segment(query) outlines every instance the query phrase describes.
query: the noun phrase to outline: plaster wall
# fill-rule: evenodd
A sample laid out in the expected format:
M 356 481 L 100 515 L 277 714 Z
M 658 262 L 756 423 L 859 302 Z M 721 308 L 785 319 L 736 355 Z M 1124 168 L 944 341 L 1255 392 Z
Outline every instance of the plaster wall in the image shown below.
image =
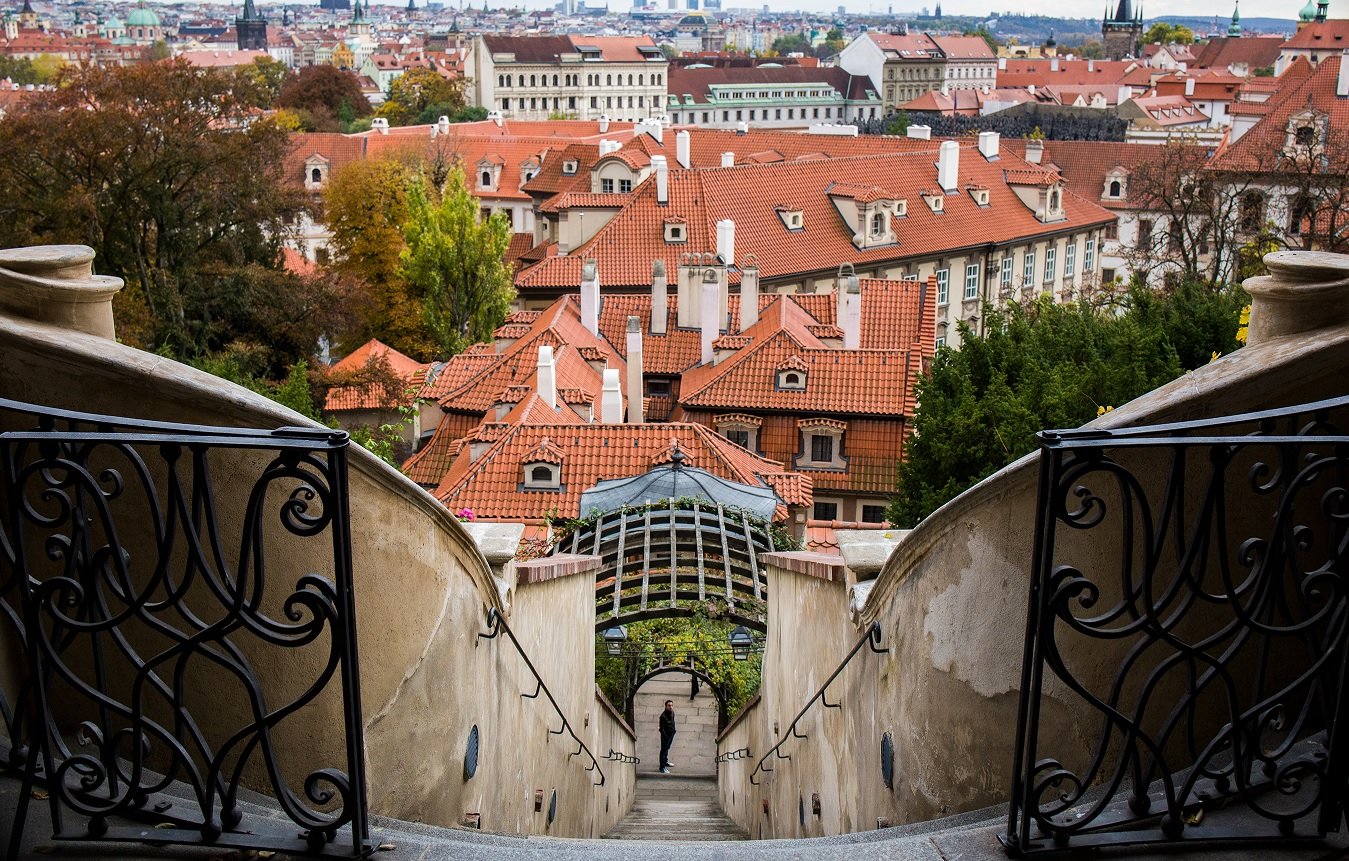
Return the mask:
M 556 581 L 521 597 L 516 616 L 503 600 L 511 585 L 496 578 L 468 533 L 437 501 L 386 464 L 354 446 L 350 453 L 350 509 L 369 799 L 372 813 L 441 825 L 459 825 L 465 813 L 479 813 L 484 830 L 583 837 L 601 833 L 630 805 L 632 781 L 617 764 L 601 762 L 607 778 L 604 788 L 593 788 L 587 761 L 547 732 L 558 723 L 536 700 L 519 696 L 534 688 L 517 653 L 497 641 L 479 641 L 488 609 L 505 612 L 520 629 L 522 644 L 552 689 L 567 692 L 559 701 L 576 732 L 603 758 L 611 747 L 631 754 L 631 734 L 594 699 L 590 622 L 557 626 L 556 618 L 593 611 L 593 585 L 584 578 Z M 0 313 L 0 396 L 62 408 L 169 421 L 266 428 L 310 424 L 302 417 L 258 395 L 181 364 L 94 336 Z M 294 783 L 315 766 L 341 764 L 341 698 L 326 695 L 306 709 L 297 731 L 279 738 L 277 757 Z M 276 531 L 278 540 L 268 546 L 269 608 L 278 608 L 300 575 L 323 567 L 304 543 Z M 222 523 L 238 515 L 256 472 L 256 455 L 222 451 L 213 466 Z M 209 671 L 203 671 L 194 689 L 201 698 L 194 713 L 208 733 L 218 736 L 238 725 L 239 709 Z M 260 684 L 268 691 L 295 691 L 313 677 L 314 662 L 251 649 Z M 558 817 L 551 827 L 532 807 L 536 788 L 559 791 Z M 473 778 L 464 778 L 464 753 L 469 730 L 476 723 L 481 734 L 480 764 Z M 0 661 L 0 680 L 12 698 L 17 650 L 6 648 Z M 256 768 L 244 785 L 267 792 Z
M 749 745 L 753 756 L 721 765 L 720 792 L 726 811 L 755 837 L 786 837 L 837 833 L 926 820 L 1008 801 L 1036 508 L 1038 461 L 1033 454 L 1000 471 L 936 511 L 903 538 L 873 580 L 851 569 L 838 579 L 812 554 L 774 554 L 768 562 L 770 631 L 760 699 L 719 740 L 719 754 Z M 1349 325 L 1326 305 L 1322 318 L 1303 317 L 1301 331 L 1274 328 L 1252 344 L 1112 411 L 1089 426 L 1113 428 L 1229 415 L 1349 394 Z M 820 681 L 872 621 L 880 623 L 887 655 L 860 654 L 829 692 L 842 709 L 823 711 L 817 703 L 800 727 L 807 740 L 791 739 L 781 751 L 792 759 L 771 758 L 772 773 L 747 780 L 756 761 L 777 741 Z M 1070 767 L 1086 755 L 1100 723 L 1047 674 L 1041 729 Z M 1087 570 L 1109 572 L 1120 558 L 1119 533 L 1106 532 L 1067 540 L 1065 556 Z M 1115 675 L 1121 655 L 1097 641 L 1067 656 L 1074 673 L 1098 690 Z M 1232 535 L 1264 534 L 1270 512 L 1254 505 L 1236 514 Z M 895 748 L 893 788 L 885 788 L 880 772 L 880 744 L 883 733 L 891 734 Z M 1144 482 L 1161 482 L 1161 471 L 1146 459 L 1143 455 L 1127 464 Z M 1254 333 L 1279 314 L 1258 301 L 1252 315 Z M 813 815 L 812 794 L 821 796 L 821 814 Z

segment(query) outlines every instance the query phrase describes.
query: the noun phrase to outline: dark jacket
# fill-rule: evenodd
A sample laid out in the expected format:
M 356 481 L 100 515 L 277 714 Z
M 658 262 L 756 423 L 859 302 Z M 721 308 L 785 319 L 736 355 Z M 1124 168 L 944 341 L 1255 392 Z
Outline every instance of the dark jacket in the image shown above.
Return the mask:
M 663 710 L 660 717 L 659 726 L 659 731 L 662 736 L 672 736 L 676 733 L 675 718 L 674 712 L 670 710 Z

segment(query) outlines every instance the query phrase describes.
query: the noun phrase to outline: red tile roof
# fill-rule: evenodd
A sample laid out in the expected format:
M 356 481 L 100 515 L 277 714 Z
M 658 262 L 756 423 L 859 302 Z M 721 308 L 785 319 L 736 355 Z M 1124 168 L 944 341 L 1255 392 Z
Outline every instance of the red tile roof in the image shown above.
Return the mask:
M 1283 77 L 1295 76 L 1268 101 L 1265 116 L 1243 135 L 1212 160 L 1209 167 L 1220 170 L 1259 171 L 1276 170 L 1283 159 L 1290 118 L 1309 110 L 1327 118 L 1329 128 L 1340 134 L 1349 128 L 1349 100 L 1335 95 L 1342 58 L 1339 54 L 1325 58 L 1314 70 L 1308 69 L 1303 58 L 1295 60 Z M 1345 21 L 1346 33 L 1349 33 L 1349 21 Z
M 387 366 L 392 375 L 406 384 L 399 392 L 387 392 L 383 386 L 371 383 L 361 385 L 335 386 L 328 391 L 324 407 L 325 411 L 384 409 L 410 405 L 413 401 L 413 394 L 430 366 L 415 360 L 373 338 L 329 368 L 329 375 L 337 379 L 383 364 Z
M 1238 38 L 1220 37 L 1209 39 L 1199 48 L 1191 68 L 1226 68 L 1232 65 L 1245 63 L 1250 71 L 1274 66 L 1282 49 L 1284 41 L 1281 37 L 1242 37 Z
M 855 76 L 838 67 L 769 66 L 693 68 L 673 65 L 669 71 L 667 90 L 672 97 L 678 98 L 681 106 L 686 104 L 684 96 L 692 96 L 695 104 L 708 103 L 711 87 L 727 85 L 797 86 L 828 85 L 845 98 L 864 98 L 866 89 L 871 89 L 870 79 L 865 76 Z

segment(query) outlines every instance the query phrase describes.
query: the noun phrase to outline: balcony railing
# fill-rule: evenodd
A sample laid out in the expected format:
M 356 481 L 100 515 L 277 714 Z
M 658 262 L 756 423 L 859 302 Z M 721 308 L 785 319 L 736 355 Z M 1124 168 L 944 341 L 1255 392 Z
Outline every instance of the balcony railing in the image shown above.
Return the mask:
M 369 852 L 347 488 L 346 433 L 315 428 L 244 430 L 130 420 L 51 409 L 0 399 L 0 635 L 22 647 L 7 669 L 19 680 L 10 702 L 0 689 L 0 708 L 11 744 L 9 760 L 24 780 L 8 857 L 17 851 L 34 786 L 45 783 L 53 833 L 59 839 L 189 843 L 345 855 Z M 243 787 L 266 790 L 290 822 L 244 814 Z
M 1340 826 L 1349 770 L 1349 728 L 1343 684 L 1349 616 L 1349 437 L 1344 432 L 1349 398 L 1214 420 L 1113 431 L 1086 430 L 1042 433 L 1038 518 L 1026 633 L 1012 803 L 1005 843 L 1014 855 L 1113 845 L 1321 837 Z

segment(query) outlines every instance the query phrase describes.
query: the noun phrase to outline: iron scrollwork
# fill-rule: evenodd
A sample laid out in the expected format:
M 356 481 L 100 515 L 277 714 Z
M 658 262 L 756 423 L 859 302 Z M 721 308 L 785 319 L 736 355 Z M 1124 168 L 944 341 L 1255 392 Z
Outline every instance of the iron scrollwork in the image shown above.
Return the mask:
M 1012 803 L 1005 843 L 1016 856 L 1092 846 L 1207 840 L 1315 838 L 1339 827 L 1349 774 L 1342 677 L 1349 640 L 1349 438 L 1334 427 L 1349 411 L 1349 397 L 1285 410 L 1199 422 L 1115 431 L 1047 432 L 1041 436 L 1040 497 L 1025 646 Z M 1047 707 L 1076 716 L 1084 735 L 1080 745 L 1046 726 Z
M 0 399 L 0 453 L 5 482 L 0 508 L 0 610 L 23 649 L 22 682 L 3 714 L 11 741 L 10 764 L 21 768 L 26 786 L 45 779 L 56 838 L 143 840 L 144 827 L 117 825 L 120 820 L 155 822 L 155 842 L 211 843 L 323 854 L 359 855 L 369 851 L 347 497 L 346 434 L 322 429 L 288 428 L 268 432 L 137 421 L 60 411 Z M 303 835 L 297 841 L 294 827 L 269 834 L 265 822 L 246 822 L 241 789 L 263 789 Z M 303 765 L 306 738 L 341 738 L 341 744 L 316 745 L 335 761 Z M 65 824 L 69 812 L 84 818 L 85 829 Z M 10 843 L 16 848 L 24 817 L 21 810 Z M 286 575 L 298 563 L 307 571 Z

